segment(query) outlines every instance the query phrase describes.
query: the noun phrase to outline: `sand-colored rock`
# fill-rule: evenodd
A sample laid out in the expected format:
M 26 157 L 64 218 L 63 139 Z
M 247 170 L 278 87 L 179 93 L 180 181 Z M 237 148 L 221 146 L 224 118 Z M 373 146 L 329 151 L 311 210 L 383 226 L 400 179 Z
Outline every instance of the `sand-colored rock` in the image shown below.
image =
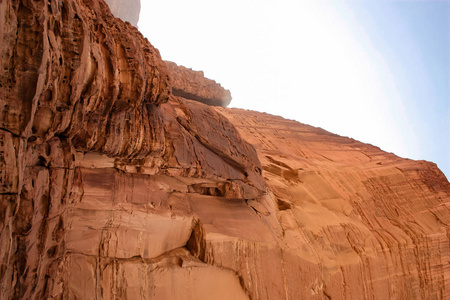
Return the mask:
M 245 139 L 255 146 L 263 167 L 263 174 L 270 190 L 269 194 L 279 207 L 270 213 L 276 216 L 282 234 L 277 238 L 281 252 L 286 298 L 295 299 L 332 299 L 450 299 L 449 237 L 450 233 L 450 185 L 444 175 L 433 163 L 403 159 L 372 146 L 332 134 L 323 130 L 271 115 L 235 109 L 218 110 L 231 121 Z M 255 293 L 254 298 L 267 298 Z M 279 298 L 285 298 L 280 292 Z
M 0 4 L 0 65 L 4 71 L 0 76 L 0 299 L 450 299 L 449 239 L 450 235 L 450 184 L 433 163 L 403 159 L 374 147 L 309 126 L 262 113 L 210 106 L 172 94 L 171 73 L 157 52 L 133 26 L 113 17 L 102 0 L 70 0 L 45 2 L 4 0 Z
M 175 62 L 165 61 L 170 74 L 172 90 L 173 95 L 185 99 L 198 101 L 213 106 L 220 106 L 224 107 L 228 106 L 232 99 L 230 91 L 225 89 L 219 84 L 212 80 L 204 77 L 204 73 L 201 71 L 196 71 L 182 66 L 178 66 Z
M 194 219 L 178 196 L 191 193 L 218 194 L 229 197 L 257 197 L 265 187 L 259 171 L 261 167 L 253 147 L 244 142 L 231 124 L 212 109 L 196 103 L 186 103 L 171 96 L 167 69 L 159 54 L 134 27 L 112 17 L 103 1 L 68 1 L 59 2 L 3 1 L 1 5 L 1 65 L 5 72 L 0 75 L 1 178 L 0 233 L 1 299 L 18 298 L 77 297 L 81 295 L 101 295 L 105 289 L 114 294 L 130 286 L 126 283 L 122 286 L 104 277 L 100 271 L 100 257 L 107 259 L 103 267 L 107 269 L 111 261 L 141 258 L 146 268 L 153 264 L 152 260 L 185 246 L 190 238 Z M 188 266 L 186 270 L 174 270 L 181 281 L 190 282 L 216 274 L 232 285 L 240 282 L 234 273 L 203 265 Z M 181 260 L 176 250 L 169 260 Z M 166 286 L 156 294 L 164 295 L 171 286 Z M 188 292 L 194 297 L 205 292 L 200 290 Z M 229 292 L 233 295 L 243 295 L 239 284 L 239 290 Z M 93 269 L 93 277 L 86 276 Z M 213 289 L 222 290 L 216 284 Z

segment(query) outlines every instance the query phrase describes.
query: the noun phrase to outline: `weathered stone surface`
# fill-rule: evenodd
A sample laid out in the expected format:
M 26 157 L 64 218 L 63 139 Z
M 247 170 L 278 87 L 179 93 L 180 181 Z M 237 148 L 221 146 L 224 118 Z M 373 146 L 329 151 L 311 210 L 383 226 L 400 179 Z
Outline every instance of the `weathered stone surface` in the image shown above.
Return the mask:
M 449 239 L 450 235 L 450 183 L 432 163 L 402 159 L 374 147 L 309 126 L 262 113 L 209 106 L 171 94 L 170 72 L 155 49 L 132 26 L 112 17 L 104 1 L 72 0 L 43 2 L 3 0 L 0 4 L 0 62 L 3 71 L 0 75 L 0 299 L 450 299 Z M 208 95 L 216 95 L 212 87 Z
M 228 106 L 232 99 L 230 91 L 225 89 L 213 80 L 205 78 L 203 71 L 195 71 L 182 66 L 179 66 L 173 62 L 166 61 L 167 66 L 170 74 L 173 95 L 186 99 L 198 101 L 208 105 L 225 107 Z
M 270 198 L 277 204 L 277 208 L 270 211 L 281 228 L 281 234 L 277 236 L 284 284 L 276 298 L 309 299 L 450 299 L 449 239 L 450 235 L 450 184 L 436 165 L 428 162 L 403 159 L 372 146 L 332 134 L 320 129 L 266 114 L 234 109 L 218 110 L 231 121 L 245 139 L 255 146 L 263 167 L 263 176 L 268 184 Z M 262 290 L 254 289 L 253 298 L 268 298 Z M 215 250 L 214 242 L 210 242 L 212 251 L 231 256 L 230 252 Z M 256 248 L 267 249 L 259 243 Z M 243 261 L 253 259 L 252 254 Z M 263 286 L 270 284 L 267 278 Z
M 139 20 L 140 12 L 141 7 L 140 0 L 129 0 L 125 1 L 121 0 L 105 0 L 114 16 L 123 20 L 130 22 L 133 26 L 137 26 Z
M 131 141 L 128 137 L 136 131 L 136 124 L 148 124 L 149 107 L 167 101 L 170 92 L 166 67 L 160 58 L 159 52 L 149 44 L 135 28 L 112 17 L 104 1 L 52 1 L 48 4 L 38 1 L 18 1 L 8 0 L 1 3 L 2 14 L 0 54 L 2 71 L 0 75 L 0 84 L 2 88 L 0 126 L 17 136 L 33 140 L 46 141 L 55 136 L 65 136 L 74 143 L 87 149 L 95 149 L 107 153 L 119 153 L 125 151 L 126 143 L 132 143 L 133 151 L 144 155 L 153 150 L 149 145 L 143 145 L 141 139 Z M 121 135 L 123 140 L 115 143 L 110 137 Z M 147 133 L 152 129 L 146 127 Z
M 171 280 L 196 287 L 185 292 L 195 298 L 211 291 L 227 291 L 222 298 L 246 297 L 236 273 L 200 263 L 186 249 L 196 218 L 187 205 L 197 195 L 215 195 L 228 198 L 254 199 L 264 192 L 265 184 L 260 173 L 261 167 L 254 148 L 244 141 L 228 120 L 204 104 L 180 100 L 171 96 L 167 69 L 159 54 L 135 28 L 112 17 L 104 1 L 74 0 L 45 2 L 8 0 L 1 3 L 0 54 L 2 70 L 0 77 L 0 149 L 1 153 L 0 250 L 0 298 L 7 299 L 98 297 L 109 294 L 113 297 L 132 296 L 136 285 L 148 284 L 148 295 L 176 296 L 183 293 L 182 288 L 172 295 Z M 129 283 L 115 276 L 120 260 L 128 267 L 138 257 L 150 276 L 140 283 Z M 216 275 L 224 280 L 202 289 Z M 171 275 L 170 280 L 158 273 L 162 267 Z M 103 270 L 109 270 L 111 275 L 103 275 Z M 161 256 L 166 263 L 159 267 Z

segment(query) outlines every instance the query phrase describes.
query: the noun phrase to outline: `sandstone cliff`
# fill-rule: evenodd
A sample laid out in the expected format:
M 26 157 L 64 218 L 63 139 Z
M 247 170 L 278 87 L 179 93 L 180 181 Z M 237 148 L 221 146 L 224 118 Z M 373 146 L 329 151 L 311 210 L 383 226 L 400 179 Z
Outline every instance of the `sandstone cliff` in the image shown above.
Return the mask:
M 271 251 L 271 262 L 279 261 L 277 276 L 278 285 L 285 287 L 279 292 L 254 294 L 254 298 L 323 299 L 450 299 L 449 239 L 450 235 L 450 184 L 436 165 L 428 162 L 403 159 L 372 146 L 332 134 L 320 129 L 270 115 L 247 111 L 223 109 L 219 110 L 234 124 L 244 139 L 254 145 L 263 166 L 263 175 L 268 185 L 270 198 L 278 205 L 268 216 L 274 218 L 279 252 Z M 211 247 L 221 248 L 211 242 Z
M 168 61 L 165 61 L 169 70 L 173 95 L 185 99 L 198 101 L 213 106 L 220 106 L 227 107 L 232 100 L 230 91 L 223 88 L 213 80 L 205 78 L 202 71 L 195 71 Z
M 374 147 L 309 126 L 262 113 L 208 106 L 174 92 L 178 76 L 187 90 L 196 79 L 188 78 L 184 69 L 175 75 L 157 52 L 134 27 L 114 18 L 103 1 L 93 0 L 34 1 L 4 0 L 0 3 L 0 92 L 0 299 L 450 299 L 450 185 L 442 173 L 432 163 L 402 159 Z M 202 87 L 211 99 L 215 99 L 215 87 Z
M 173 62 L 165 61 L 169 70 L 171 81 L 171 92 L 175 95 L 185 99 L 198 101 L 213 106 L 228 106 L 231 100 L 231 95 L 230 91 L 223 88 L 213 80 L 205 78 L 202 71 L 195 71 L 182 66 L 179 66 Z M 137 26 L 140 12 L 140 0 L 125 1 L 121 0 L 105 0 L 114 16 L 130 23 L 134 26 Z

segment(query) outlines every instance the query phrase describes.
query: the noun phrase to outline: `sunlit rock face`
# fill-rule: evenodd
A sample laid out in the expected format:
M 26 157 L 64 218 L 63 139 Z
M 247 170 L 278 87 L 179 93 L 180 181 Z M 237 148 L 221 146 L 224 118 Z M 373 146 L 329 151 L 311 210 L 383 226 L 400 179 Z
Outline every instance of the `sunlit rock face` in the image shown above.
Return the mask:
M 270 251 L 271 278 L 267 275 L 263 284 L 252 290 L 251 299 L 450 299 L 449 239 L 450 235 L 450 184 L 441 171 L 433 163 L 404 159 L 382 151 L 376 147 L 330 133 L 323 130 L 271 115 L 235 109 L 218 109 L 236 127 L 243 138 L 255 147 L 263 168 L 263 175 L 268 187 L 268 194 L 275 208 L 261 208 L 260 213 L 267 210 L 266 214 L 277 241 L 275 250 Z M 216 243 L 212 238 L 206 252 L 227 253 L 225 243 Z M 268 265 L 266 257 L 256 262 L 253 271 L 263 275 L 270 271 L 263 269 Z M 260 286 L 268 286 L 271 279 L 281 288 L 264 291 Z M 257 243 L 255 253 L 264 253 L 268 247 L 262 243 Z M 244 261 L 252 261 L 253 254 L 249 254 Z M 278 260 L 278 269 L 272 265 Z M 245 272 L 241 272 L 246 283 Z
M 177 84 L 189 94 L 217 100 L 220 86 L 204 82 L 188 70 L 174 71 L 133 26 L 113 17 L 102 0 L 31 1 L 2 0 L 0 9 L 0 100 L 0 299 L 450 299 L 449 239 L 450 235 L 450 184 L 433 163 L 403 159 L 372 146 L 329 133 L 323 130 L 263 113 L 209 106 L 174 92 Z
M 132 25 L 137 27 L 140 15 L 140 8 L 141 10 L 140 0 L 105 0 L 114 16 L 123 20 L 124 21 L 129 21 Z

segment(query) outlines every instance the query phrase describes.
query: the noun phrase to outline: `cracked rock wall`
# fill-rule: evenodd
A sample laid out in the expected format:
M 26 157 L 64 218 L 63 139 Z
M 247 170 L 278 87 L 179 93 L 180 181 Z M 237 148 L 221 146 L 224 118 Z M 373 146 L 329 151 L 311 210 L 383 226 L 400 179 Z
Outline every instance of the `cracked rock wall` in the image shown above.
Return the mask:
M 156 49 L 131 25 L 113 17 L 102 0 L 71 0 L 55 1 L 3 0 L 0 8 L 0 101 L 0 299 L 450 299 L 449 239 L 450 235 L 450 183 L 432 163 L 402 159 L 372 146 L 278 117 L 249 111 L 208 106 L 172 92 L 176 80 Z

